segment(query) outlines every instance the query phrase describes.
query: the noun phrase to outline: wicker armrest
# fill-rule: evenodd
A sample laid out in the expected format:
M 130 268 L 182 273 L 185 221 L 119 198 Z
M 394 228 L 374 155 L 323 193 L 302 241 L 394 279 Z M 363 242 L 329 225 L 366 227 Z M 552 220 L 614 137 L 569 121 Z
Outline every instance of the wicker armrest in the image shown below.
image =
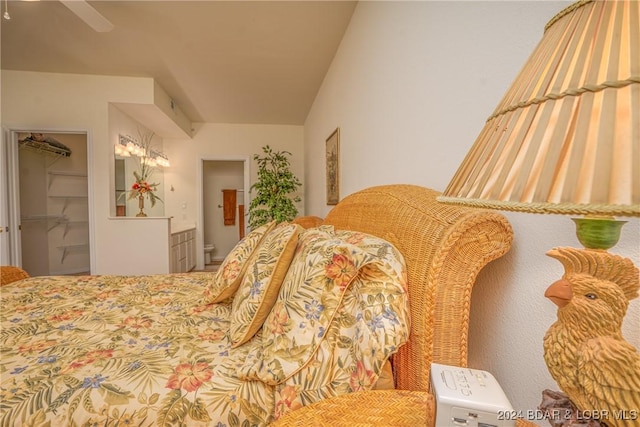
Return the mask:
M 518 419 L 516 422 L 516 427 L 539 427 L 539 425 L 530 421 L 524 420 L 522 419 Z
M 383 426 L 410 427 L 432 425 L 435 412 L 435 401 L 432 395 L 426 392 L 399 390 L 383 390 L 379 391 L 368 391 L 352 393 L 325 399 L 291 412 L 282 417 L 270 426 L 277 427 L 310 426 L 323 427 L 354 427 L 376 427 Z
M 348 394 L 322 400 L 289 413 L 270 425 L 272 427 L 300 427 L 304 426 L 325 427 L 378 427 L 382 426 L 409 427 L 423 426 L 434 427 L 436 406 L 434 396 L 427 392 L 399 390 L 382 390 L 380 391 L 367 391 Z M 520 419 L 515 422 L 517 427 L 539 427 L 534 423 Z
M 12 266 L 0 266 L 0 287 L 10 283 L 30 277 L 28 273 L 22 269 L 18 267 Z
M 304 216 L 300 217 L 297 217 L 291 221 L 291 222 L 299 225 L 306 229 L 320 226 L 323 222 L 323 218 L 316 216 Z

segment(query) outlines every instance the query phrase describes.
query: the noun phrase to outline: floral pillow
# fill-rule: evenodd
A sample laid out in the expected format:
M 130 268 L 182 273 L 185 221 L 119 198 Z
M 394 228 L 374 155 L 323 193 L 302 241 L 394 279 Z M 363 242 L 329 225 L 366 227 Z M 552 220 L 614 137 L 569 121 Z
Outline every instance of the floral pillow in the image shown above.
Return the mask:
M 327 397 L 381 387 L 380 380 L 389 366 L 388 358 L 408 341 L 410 322 L 406 267 L 402 256 L 393 245 L 386 241 L 370 235 L 348 231 L 337 231 L 329 234 L 364 251 L 374 258 L 360 267 L 358 274 L 347 287 L 329 325 L 321 327 L 315 337 L 315 347 L 312 352 L 301 353 L 297 351 L 301 326 L 297 328 L 298 318 L 284 316 L 288 302 L 276 302 L 284 306 L 273 310 L 281 313 L 280 320 L 295 338 L 296 342 L 287 353 L 283 348 L 274 356 L 272 349 L 251 350 L 240 374 L 250 376 L 276 386 L 276 419 L 293 409 L 316 402 Z M 260 363 L 253 363 L 261 369 L 249 370 L 245 369 L 259 356 Z M 289 362 L 297 362 L 298 371 L 290 370 L 295 365 Z M 271 340 L 263 334 L 263 345 Z M 393 388 L 392 381 L 386 387 Z M 305 316 L 310 324 L 313 320 Z M 263 333 L 268 334 L 265 327 Z
M 364 250 L 377 258 L 376 263 L 384 265 L 382 269 L 391 279 L 395 280 L 400 284 L 408 291 L 406 266 L 404 258 L 397 248 L 387 241 L 378 237 L 364 233 L 348 230 L 336 230 L 331 233 L 337 237 Z
M 234 295 L 241 282 L 247 267 L 249 259 L 259 244 L 269 231 L 275 227 L 277 222 L 273 221 L 257 228 L 244 237 L 231 251 L 224 260 L 216 273 L 212 282 L 205 290 L 204 294 L 205 304 L 221 302 Z
M 376 257 L 376 261 L 364 267 L 352 286 L 353 293 L 346 297 L 342 308 L 348 313 L 362 309 L 362 300 L 376 301 L 364 308 L 364 314 L 356 317 L 355 327 L 360 338 L 355 344 L 358 349 L 357 354 L 370 353 L 376 356 L 357 360 L 367 371 L 385 375 L 385 367 L 391 368 L 386 359 L 390 354 L 388 345 L 397 345 L 408 340 L 410 317 L 408 305 L 408 280 L 404 256 L 390 243 L 383 239 L 364 233 L 347 230 L 339 230 L 332 234 L 366 251 Z M 378 378 L 374 388 L 394 388 L 380 383 L 380 379 L 393 385 L 393 377 L 387 373 L 386 378 Z M 350 298 L 358 294 L 361 298 Z
M 260 244 L 250 262 L 243 280 L 235 296 L 232 306 L 230 322 L 230 336 L 233 348 L 246 342 L 261 328 L 275 301 L 294 254 L 298 240 L 298 235 L 303 228 L 296 224 L 281 224 L 267 234 Z
M 253 360 L 259 360 L 258 364 L 245 363 L 241 376 L 258 379 L 269 384 L 278 384 L 295 374 L 312 358 L 331 323 L 341 302 L 346 289 L 358 275 L 361 268 L 374 260 L 372 255 L 322 230 L 316 228 L 306 230 L 300 233 L 297 249 L 281 288 L 276 303 L 264 322 L 261 355 Z
M 268 360 L 262 371 L 270 373 L 277 382 L 275 397 L 276 402 L 275 419 L 279 418 L 291 410 L 314 403 L 332 396 L 374 389 L 393 388 L 393 372 L 387 372 L 388 383 L 384 384 L 385 369 L 390 369 L 388 358 L 408 341 L 410 327 L 407 294 L 394 278 L 383 271 L 378 263 L 370 263 L 362 268 L 359 275 L 353 280 L 345 294 L 342 303 L 330 325 L 323 335 L 323 339 L 317 341 L 317 349 L 299 369 L 283 381 L 280 360 Z M 297 354 L 292 351 L 288 357 L 295 360 Z

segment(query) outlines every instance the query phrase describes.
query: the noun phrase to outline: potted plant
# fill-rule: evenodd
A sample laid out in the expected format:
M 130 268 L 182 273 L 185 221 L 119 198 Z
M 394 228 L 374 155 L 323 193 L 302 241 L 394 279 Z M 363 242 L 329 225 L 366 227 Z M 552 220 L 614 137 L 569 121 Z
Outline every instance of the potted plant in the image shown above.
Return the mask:
M 262 148 L 265 156 L 253 155 L 258 165 L 258 179 L 250 188 L 251 193 L 255 192 L 255 196 L 250 203 L 249 212 L 249 226 L 253 229 L 274 220 L 278 223 L 294 219 L 299 212 L 294 203 L 301 202 L 301 197 L 293 195 L 302 184 L 296 176 L 291 172 L 289 158 L 292 153 L 285 151 L 274 151 L 268 145 Z

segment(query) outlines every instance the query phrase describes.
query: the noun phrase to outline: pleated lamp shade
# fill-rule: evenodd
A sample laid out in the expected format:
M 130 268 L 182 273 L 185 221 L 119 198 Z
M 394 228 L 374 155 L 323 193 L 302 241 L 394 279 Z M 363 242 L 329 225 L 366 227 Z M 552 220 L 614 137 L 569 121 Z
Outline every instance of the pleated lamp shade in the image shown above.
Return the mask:
M 547 24 L 543 38 L 486 124 L 440 200 L 446 202 L 497 209 L 541 213 L 640 216 L 640 0 L 620 1 L 580 1 L 562 11 Z

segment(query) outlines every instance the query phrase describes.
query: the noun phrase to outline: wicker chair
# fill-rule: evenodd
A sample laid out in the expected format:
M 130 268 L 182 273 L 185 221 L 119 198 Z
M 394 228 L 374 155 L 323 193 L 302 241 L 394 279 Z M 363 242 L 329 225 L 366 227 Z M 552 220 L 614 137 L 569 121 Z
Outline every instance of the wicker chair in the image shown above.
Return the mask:
M 18 267 L 12 266 L 0 266 L 0 287 L 18 280 L 21 280 L 29 277 L 29 274 L 25 271 Z
M 438 192 L 414 185 L 389 185 L 369 188 L 348 196 L 332 209 L 323 222 L 339 229 L 350 229 L 375 235 L 393 243 L 404 255 L 407 267 L 411 316 L 411 340 L 394 355 L 392 361 L 396 390 L 358 392 L 326 399 L 289 413 L 275 422 L 273 426 L 405 426 L 434 425 L 435 400 L 431 393 L 430 374 L 430 362 L 467 367 L 467 345 L 471 292 L 478 272 L 489 262 L 503 255 L 510 249 L 513 235 L 511 227 L 501 213 L 441 204 L 436 199 Z M 523 422 L 519 426 L 529 425 Z

